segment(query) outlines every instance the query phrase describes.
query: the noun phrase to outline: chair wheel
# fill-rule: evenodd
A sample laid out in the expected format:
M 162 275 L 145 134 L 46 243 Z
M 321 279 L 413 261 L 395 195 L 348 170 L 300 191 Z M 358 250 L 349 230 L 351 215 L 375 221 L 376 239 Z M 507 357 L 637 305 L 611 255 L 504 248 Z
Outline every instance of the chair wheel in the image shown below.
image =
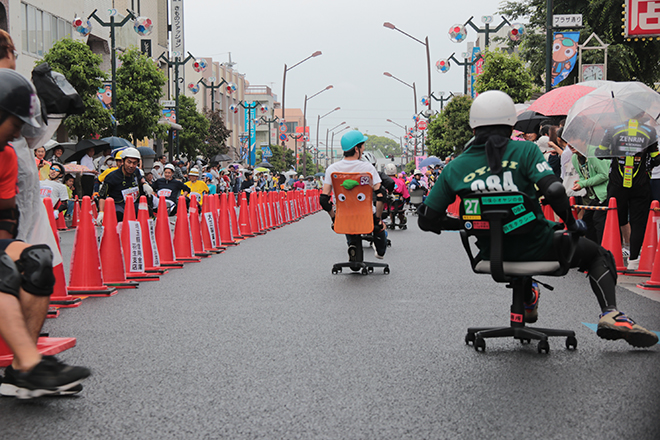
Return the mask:
M 368 275 L 369 273 L 369 271 L 366 267 L 362 269 L 361 272 L 362 275 Z
M 486 346 L 485 340 L 481 337 L 475 337 L 474 343 L 474 347 L 477 352 L 482 351 L 480 352 L 485 352 Z
M 539 354 L 544 352 L 547 354 L 549 354 L 550 350 L 550 348 L 549 344 L 547 340 L 543 340 L 539 341 L 537 349 Z
M 400 229 L 405 230 L 407 229 L 407 225 L 404 225 L 400 226 Z
M 527 338 L 520 338 L 520 343 L 524 345 L 526 344 L 530 344 L 531 343 L 531 339 Z
M 469 345 L 475 341 L 475 334 L 473 333 L 467 333 L 465 337 L 465 341 L 466 345 Z
M 575 350 L 577 347 L 577 338 L 573 336 L 569 336 L 566 340 L 566 348 L 570 350 Z
M 386 275 L 390 273 L 390 271 L 388 267 L 386 267 L 383 269 L 383 273 Z
M 334 275 L 339 273 L 339 270 L 333 268 L 332 270 L 332 274 Z
M 368 267 L 368 271 L 369 273 L 373 273 L 374 272 L 374 268 L 372 267 Z

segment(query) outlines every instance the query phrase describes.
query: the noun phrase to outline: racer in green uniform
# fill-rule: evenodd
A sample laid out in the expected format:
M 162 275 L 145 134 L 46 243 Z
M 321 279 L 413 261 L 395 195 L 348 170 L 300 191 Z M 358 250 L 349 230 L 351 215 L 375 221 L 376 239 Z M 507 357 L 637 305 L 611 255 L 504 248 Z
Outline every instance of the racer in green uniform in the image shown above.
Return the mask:
M 584 222 L 575 220 L 572 215 L 568 198 L 559 178 L 553 172 L 536 145 L 526 141 L 514 141 L 509 138 L 517 118 L 513 101 L 508 95 L 500 91 L 488 91 L 478 96 L 472 104 L 470 112 L 470 126 L 474 129 L 475 141 L 465 152 L 445 166 L 432 190 L 418 210 L 418 222 L 421 229 L 439 234 L 444 229 L 457 229 L 461 224 L 456 220 L 446 219 L 446 209 L 456 198 L 477 191 L 521 191 L 536 199 L 535 185 L 570 230 L 583 235 L 586 230 Z M 658 341 L 657 335 L 636 324 L 623 313 L 616 309 L 615 289 L 617 276 L 614 260 L 611 253 L 590 240 L 580 237 L 570 266 L 588 273 L 591 285 L 602 311 L 598 325 L 597 335 L 606 339 L 624 339 L 633 346 L 644 347 L 655 345 Z M 552 243 L 554 230 L 562 225 L 546 220 L 539 204 L 534 209 L 537 219 L 536 226 L 525 240 L 504 238 L 504 259 L 511 261 L 545 261 L 557 259 Z M 487 260 L 490 254 L 489 240 L 480 239 L 477 243 L 481 255 Z M 538 305 L 538 297 L 531 292 L 525 303 Z

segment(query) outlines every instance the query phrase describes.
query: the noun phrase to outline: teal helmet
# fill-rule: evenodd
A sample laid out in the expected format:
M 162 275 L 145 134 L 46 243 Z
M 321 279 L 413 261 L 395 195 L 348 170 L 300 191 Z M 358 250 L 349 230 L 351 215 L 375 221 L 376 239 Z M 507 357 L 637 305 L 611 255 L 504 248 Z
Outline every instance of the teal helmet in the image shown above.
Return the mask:
M 350 150 L 359 144 L 364 142 L 368 140 L 368 137 L 363 135 L 362 133 L 356 130 L 351 130 L 343 135 L 341 141 L 342 151 L 348 151 Z

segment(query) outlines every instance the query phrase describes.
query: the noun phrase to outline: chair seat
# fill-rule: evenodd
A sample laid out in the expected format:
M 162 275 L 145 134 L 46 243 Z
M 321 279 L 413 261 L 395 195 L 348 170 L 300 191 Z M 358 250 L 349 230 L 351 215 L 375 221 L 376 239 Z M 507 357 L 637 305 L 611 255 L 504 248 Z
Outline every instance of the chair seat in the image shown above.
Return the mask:
M 503 266 L 504 274 L 511 276 L 522 276 L 545 275 L 556 273 L 560 268 L 560 263 L 556 261 L 542 261 L 520 262 L 504 261 Z M 479 273 L 489 274 L 491 273 L 489 260 L 482 260 L 475 265 L 474 272 Z

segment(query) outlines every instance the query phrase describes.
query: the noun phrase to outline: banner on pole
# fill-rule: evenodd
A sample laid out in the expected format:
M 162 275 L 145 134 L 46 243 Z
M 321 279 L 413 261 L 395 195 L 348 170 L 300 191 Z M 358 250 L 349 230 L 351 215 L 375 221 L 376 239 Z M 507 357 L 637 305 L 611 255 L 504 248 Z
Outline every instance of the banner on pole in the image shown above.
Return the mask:
M 554 33 L 552 59 L 552 87 L 556 86 L 568 76 L 575 66 L 578 53 L 579 31 L 569 32 Z

